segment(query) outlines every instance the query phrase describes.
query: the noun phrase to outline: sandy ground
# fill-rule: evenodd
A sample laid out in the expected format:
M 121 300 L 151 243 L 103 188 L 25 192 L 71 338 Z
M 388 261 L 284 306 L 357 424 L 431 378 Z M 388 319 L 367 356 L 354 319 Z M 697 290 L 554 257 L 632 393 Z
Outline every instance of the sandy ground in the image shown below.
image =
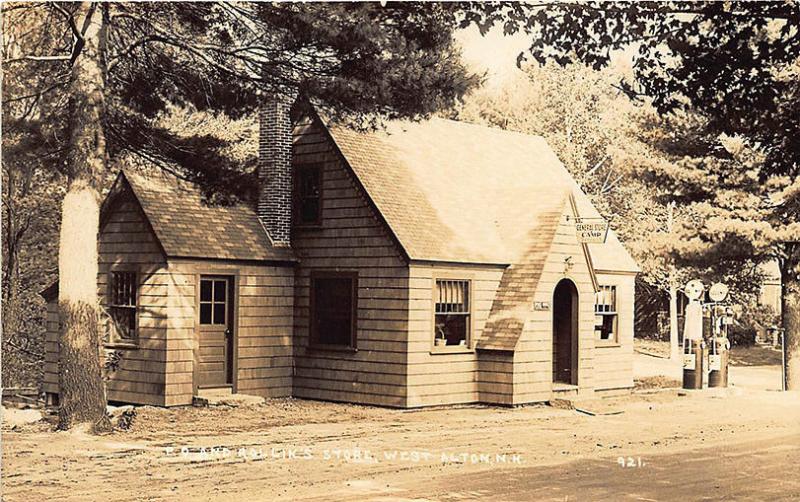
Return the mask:
M 800 434 L 800 395 L 768 390 L 778 371 L 777 367 L 739 368 L 731 377 L 733 386 L 726 392 L 699 392 L 680 397 L 675 389 L 580 404 L 596 416 L 538 405 L 518 408 L 468 407 L 406 411 L 288 399 L 234 408 L 188 408 L 173 410 L 141 407 L 132 429 L 98 437 L 77 433 L 51 432 L 47 424 L 18 425 L 14 431 L 4 426 L 2 437 L 2 500 L 226 500 L 235 498 L 242 500 L 394 500 L 405 485 L 464 475 L 509 476 L 522 475 L 533 467 L 601 459 L 612 465 L 620 455 L 645 459 L 665 453 L 673 454 L 701 447 L 721 447 Z M 647 360 L 637 360 L 637 366 L 657 364 Z
M 729 353 L 730 363 L 733 366 L 761 366 L 780 365 L 782 358 L 782 352 L 780 348 L 766 345 L 756 345 L 752 346 L 736 346 L 732 347 Z M 634 343 L 635 351 L 639 353 L 665 357 L 669 357 L 670 351 L 669 341 L 635 338 Z
M 763 502 L 796 501 L 800 498 L 800 480 L 797 476 L 797 466 L 800 461 L 800 435 L 750 442 L 709 446 L 677 453 L 659 453 L 646 459 L 630 458 L 621 463 L 612 458 L 590 457 L 552 466 L 535 466 L 503 471 L 492 476 L 476 476 L 472 473 L 458 474 L 414 484 L 392 484 L 391 497 L 415 501 L 432 500 L 441 501 L 486 500 L 554 502 L 599 501 L 736 501 Z M 327 500 L 321 495 L 319 502 Z

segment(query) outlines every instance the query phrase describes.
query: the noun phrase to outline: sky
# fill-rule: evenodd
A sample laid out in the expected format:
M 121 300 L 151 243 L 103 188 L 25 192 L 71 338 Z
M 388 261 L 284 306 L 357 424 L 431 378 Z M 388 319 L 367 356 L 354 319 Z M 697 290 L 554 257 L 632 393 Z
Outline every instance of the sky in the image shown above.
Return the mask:
M 511 36 L 505 36 L 501 25 L 494 26 L 486 35 L 482 37 L 478 28 L 473 25 L 466 29 L 458 30 L 455 34 L 456 41 L 462 45 L 462 58 L 473 71 L 487 71 L 485 87 L 492 88 L 497 88 L 521 75 L 522 71 L 516 67 L 516 58 L 520 52 L 527 52 L 531 42 L 531 35 L 521 33 Z M 612 52 L 609 65 L 618 73 L 628 77 L 632 76 L 632 64 L 636 51 L 636 46 L 630 46 L 625 49 Z M 529 57 L 529 65 L 532 58 Z
M 487 71 L 487 86 L 498 86 L 521 72 L 516 66 L 517 55 L 522 51 L 526 51 L 530 44 L 529 36 L 522 34 L 511 36 L 504 36 L 502 26 L 495 26 L 485 37 L 481 37 L 479 29 L 473 25 L 466 29 L 460 30 L 455 34 L 456 40 L 461 44 L 463 52 L 463 59 L 474 71 Z

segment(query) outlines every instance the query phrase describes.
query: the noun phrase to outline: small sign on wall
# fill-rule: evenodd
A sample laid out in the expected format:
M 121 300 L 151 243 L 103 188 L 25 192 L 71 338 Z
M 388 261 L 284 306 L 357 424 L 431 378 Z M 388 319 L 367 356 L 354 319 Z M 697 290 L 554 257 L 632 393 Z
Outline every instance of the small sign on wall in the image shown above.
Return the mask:
M 605 243 L 607 238 L 609 227 L 608 221 L 602 218 L 584 218 L 576 217 L 574 219 L 577 238 L 580 243 Z
M 548 302 L 534 302 L 534 310 L 539 311 L 549 311 L 550 309 L 550 303 Z

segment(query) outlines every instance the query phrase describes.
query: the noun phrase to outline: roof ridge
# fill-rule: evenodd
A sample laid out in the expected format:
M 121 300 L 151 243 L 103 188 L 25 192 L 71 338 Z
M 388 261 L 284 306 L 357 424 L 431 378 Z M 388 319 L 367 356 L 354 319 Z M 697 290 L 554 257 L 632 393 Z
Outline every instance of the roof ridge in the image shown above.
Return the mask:
M 421 123 L 425 121 L 436 121 L 477 128 L 485 130 L 494 131 L 500 133 L 505 133 L 522 136 L 528 138 L 533 138 L 544 141 L 546 143 L 547 140 L 541 135 L 528 133 L 512 129 L 508 129 L 491 125 L 478 123 L 465 120 L 459 120 L 436 116 L 433 116 L 428 119 L 415 120 L 409 119 L 394 119 L 387 122 L 399 124 L 404 122 L 411 123 Z

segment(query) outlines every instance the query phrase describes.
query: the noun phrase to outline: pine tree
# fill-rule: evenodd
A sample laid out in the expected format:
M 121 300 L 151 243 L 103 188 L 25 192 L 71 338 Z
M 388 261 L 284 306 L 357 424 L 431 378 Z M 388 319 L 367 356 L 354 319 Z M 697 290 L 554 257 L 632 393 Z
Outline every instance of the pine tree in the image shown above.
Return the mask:
M 47 138 L 37 145 L 41 155 L 67 178 L 67 191 L 62 204 L 59 258 L 59 305 L 61 320 L 61 427 L 90 423 L 95 429 L 108 428 L 99 357 L 97 278 L 97 236 L 99 224 L 99 182 L 117 158 L 128 152 L 200 184 L 209 194 L 247 194 L 254 175 L 225 155 L 224 142 L 207 134 L 177 135 L 158 121 L 170 107 L 190 107 L 236 118 L 256 111 L 260 92 L 287 97 L 300 94 L 335 119 L 370 126 L 379 117 L 419 117 L 453 104 L 478 80 L 463 68 L 452 37 L 460 8 L 479 13 L 479 6 L 356 3 L 67 3 L 4 3 L 3 8 L 4 34 L 15 43 L 4 44 L 4 127 L 13 127 L 32 137 Z

